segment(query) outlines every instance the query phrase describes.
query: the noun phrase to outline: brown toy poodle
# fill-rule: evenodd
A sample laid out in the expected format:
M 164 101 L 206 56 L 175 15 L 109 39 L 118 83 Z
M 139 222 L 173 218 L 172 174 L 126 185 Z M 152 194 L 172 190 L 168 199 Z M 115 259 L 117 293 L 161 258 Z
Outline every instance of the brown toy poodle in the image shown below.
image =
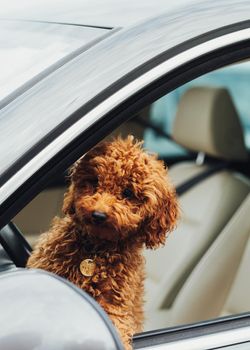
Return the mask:
M 153 249 L 165 243 L 166 233 L 170 231 L 175 227 L 178 215 L 178 208 L 175 191 L 169 180 L 163 163 L 154 156 L 147 153 L 142 149 L 142 142 L 136 142 L 131 135 L 125 141 L 119 138 L 111 142 L 104 142 L 99 144 L 83 157 L 75 163 L 71 170 L 71 184 L 64 198 L 63 211 L 65 215 L 63 218 L 55 218 L 49 231 L 43 234 L 28 261 L 28 267 L 45 269 L 67 279 L 94 297 L 107 313 L 117 328 L 126 349 L 131 349 L 132 334 L 142 331 L 143 319 L 144 266 L 144 259 L 142 253 L 144 247 Z

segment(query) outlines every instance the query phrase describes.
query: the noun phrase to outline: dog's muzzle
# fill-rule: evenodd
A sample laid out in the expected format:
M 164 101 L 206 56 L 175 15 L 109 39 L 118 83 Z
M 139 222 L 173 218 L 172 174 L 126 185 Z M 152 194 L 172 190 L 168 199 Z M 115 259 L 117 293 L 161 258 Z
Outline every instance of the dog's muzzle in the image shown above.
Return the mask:
M 101 224 L 105 222 L 107 218 L 107 216 L 104 212 L 94 211 L 92 213 L 92 217 L 93 223 L 97 224 Z

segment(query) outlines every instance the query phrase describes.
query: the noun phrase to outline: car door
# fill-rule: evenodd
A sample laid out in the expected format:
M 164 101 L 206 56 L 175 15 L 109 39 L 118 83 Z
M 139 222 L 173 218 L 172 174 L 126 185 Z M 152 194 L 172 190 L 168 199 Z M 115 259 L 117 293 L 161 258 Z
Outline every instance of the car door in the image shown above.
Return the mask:
M 79 54 L 56 71 L 22 91 L 0 111 L 1 120 L 13 120 L 13 128 L 8 138 L 14 140 L 20 126 L 16 122 L 26 116 L 28 125 L 36 117 L 30 131 L 35 133 L 42 123 L 57 117 L 57 124 L 47 130 L 37 138 L 28 140 L 20 136 L 19 142 L 27 142 L 25 149 L 7 165 L 1 176 L 0 198 L 1 202 L 1 226 L 9 222 L 15 214 L 39 192 L 55 174 L 64 170 L 81 155 L 116 127 L 154 100 L 186 82 L 191 80 L 204 73 L 234 62 L 249 58 L 250 54 L 249 4 L 244 0 L 232 15 L 227 3 L 223 1 L 217 8 L 199 8 L 187 18 L 183 14 L 191 13 L 189 8 L 170 17 L 164 15 L 141 25 L 119 32 L 103 41 L 90 50 Z M 245 349 L 250 339 L 250 316 L 248 314 L 171 329 L 161 330 L 135 336 L 134 345 L 136 349 L 213 349 L 220 348 Z M 10 145 L 4 134 L 6 142 L 6 150 Z M 238 5 L 233 0 L 231 6 Z
M 231 317 L 204 322 L 193 325 L 183 326 L 174 328 L 149 332 L 146 334 L 141 334 L 134 337 L 134 349 L 155 349 L 170 350 L 174 349 L 193 350 L 226 349 L 231 350 L 249 349 L 250 343 L 249 333 L 250 321 L 250 316 L 249 315 L 243 315 L 236 317 Z

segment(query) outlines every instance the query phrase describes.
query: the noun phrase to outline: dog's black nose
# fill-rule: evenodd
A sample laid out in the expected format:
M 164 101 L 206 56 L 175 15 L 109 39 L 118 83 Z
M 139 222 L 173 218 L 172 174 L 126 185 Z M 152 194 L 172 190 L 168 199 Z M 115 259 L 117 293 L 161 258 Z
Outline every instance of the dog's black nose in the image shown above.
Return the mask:
M 94 222 L 99 224 L 100 223 L 106 222 L 104 221 L 107 219 L 107 215 L 105 213 L 97 211 L 93 211 L 92 216 Z

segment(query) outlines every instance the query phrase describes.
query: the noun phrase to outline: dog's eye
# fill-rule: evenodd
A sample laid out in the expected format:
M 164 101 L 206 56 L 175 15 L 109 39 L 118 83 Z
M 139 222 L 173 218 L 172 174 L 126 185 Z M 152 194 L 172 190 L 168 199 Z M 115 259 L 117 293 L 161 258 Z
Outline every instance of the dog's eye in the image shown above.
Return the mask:
M 96 178 L 90 178 L 92 179 L 87 179 L 86 182 L 89 186 L 96 188 L 98 184 L 98 179 Z
M 133 191 L 131 189 L 127 188 L 125 188 L 122 193 L 123 197 L 123 198 L 127 198 L 130 199 L 134 197 Z
M 94 179 L 91 179 L 90 183 L 95 187 L 97 187 L 98 183 L 98 179 L 96 178 L 92 178 Z

